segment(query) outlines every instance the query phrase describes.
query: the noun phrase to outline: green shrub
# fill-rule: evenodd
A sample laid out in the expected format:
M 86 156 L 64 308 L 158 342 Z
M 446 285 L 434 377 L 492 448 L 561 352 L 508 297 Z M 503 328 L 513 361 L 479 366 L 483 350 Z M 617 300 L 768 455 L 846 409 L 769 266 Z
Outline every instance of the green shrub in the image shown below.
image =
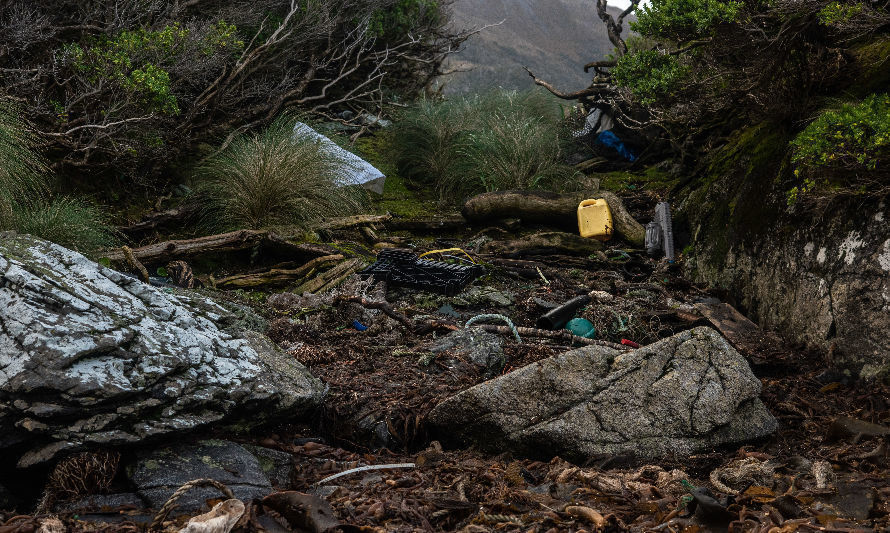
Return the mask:
M 104 36 L 85 48 L 77 43 L 71 43 L 63 47 L 63 60 L 69 63 L 74 70 L 84 75 L 93 84 L 116 84 L 147 110 L 172 115 L 180 114 L 179 104 L 173 90 L 169 71 L 181 57 L 191 52 L 198 57 L 234 53 L 241 50 L 245 44 L 238 37 L 236 27 L 221 20 L 211 26 L 205 35 L 195 38 L 190 29 L 184 27 L 178 22 L 155 31 L 142 28 L 132 31 L 123 31 L 113 36 Z
M 682 41 L 708 36 L 717 24 L 735 21 L 741 12 L 743 4 L 739 1 L 701 0 L 653 0 L 650 4 L 641 6 L 637 13 L 637 21 L 631 24 L 631 28 L 640 34 L 648 37 L 665 38 Z
M 818 17 L 821 23 L 827 26 L 848 21 L 858 14 L 862 12 L 863 7 L 861 3 L 848 4 L 835 1 L 830 3 L 818 12 Z
M 803 195 L 828 186 L 838 189 L 851 189 L 861 193 L 886 191 L 880 184 L 890 173 L 890 94 L 872 94 L 859 103 L 846 103 L 837 108 L 823 112 L 792 140 L 792 162 L 795 166 L 794 175 L 798 183 L 788 191 L 788 203 L 793 204 Z
M 444 15 L 442 9 L 442 4 L 436 0 L 398 0 L 390 5 L 377 9 L 372 16 L 369 31 L 377 37 L 399 37 L 407 35 L 415 28 L 420 27 L 423 23 L 436 25 Z
M 103 213 L 98 207 L 78 199 L 69 197 L 59 197 L 50 199 L 43 198 L 32 202 L 22 202 L 16 205 L 11 226 L 20 233 L 30 234 L 87 254 L 119 244 L 119 234 L 105 220 Z
M 404 113 L 394 125 L 393 138 L 394 154 L 399 174 L 416 184 L 427 185 L 435 189 L 443 201 L 459 202 L 464 195 L 510 188 L 538 188 L 551 185 L 561 177 L 568 179 L 575 171 L 560 163 L 567 139 L 563 131 L 560 108 L 547 96 L 539 92 L 521 92 L 500 90 L 482 95 L 437 101 L 422 101 Z
M 793 151 L 792 161 L 799 167 L 844 167 L 874 170 L 880 162 L 890 156 L 890 94 L 873 94 L 859 103 L 847 103 L 836 109 L 824 112 L 806 128 L 792 141 Z
M 210 224 L 219 229 L 255 229 L 279 226 L 305 226 L 323 217 L 348 215 L 363 207 L 367 197 L 365 191 L 356 187 L 339 186 L 341 160 L 320 148 L 316 140 L 294 139 L 293 131 L 294 117 L 282 116 L 260 134 L 238 136 L 223 150 L 206 161 L 198 171 L 199 189 L 206 198 L 206 216 Z
M 634 96 L 644 105 L 649 105 L 673 93 L 690 70 L 680 62 L 677 57 L 655 50 L 645 50 L 630 53 L 621 57 L 611 72 L 616 83 L 630 89 Z

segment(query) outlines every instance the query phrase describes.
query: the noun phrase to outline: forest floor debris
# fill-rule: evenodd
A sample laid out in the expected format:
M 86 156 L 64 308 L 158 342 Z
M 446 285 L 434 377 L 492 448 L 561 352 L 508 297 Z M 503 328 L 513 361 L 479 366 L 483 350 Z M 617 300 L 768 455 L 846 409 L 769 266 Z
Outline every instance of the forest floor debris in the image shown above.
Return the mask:
M 475 255 L 486 267 L 486 275 L 471 285 L 480 293 L 510 295 L 462 302 L 447 296 L 374 284 L 351 277 L 337 288 L 314 294 L 281 293 L 258 299 L 230 296 L 262 312 L 270 322 L 269 335 L 328 386 L 323 411 L 312 425 L 272 427 L 237 440 L 290 455 L 295 469 L 274 496 L 245 502 L 246 509 L 234 532 L 287 530 L 291 520 L 286 515 L 296 490 L 328 505 L 344 531 L 713 531 L 866 531 L 890 526 L 890 466 L 886 443 L 890 410 L 890 386 L 875 384 L 864 387 L 840 373 L 828 371 L 825 361 L 801 347 L 776 342 L 738 345 L 763 385 L 762 400 L 781 425 L 772 437 L 740 447 L 720 448 L 689 456 L 677 454 L 644 464 L 629 456 L 602 455 L 577 464 L 558 458 L 531 458 L 486 454 L 474 449 L 444 449 L 433 440 L 425 418 L 435 404 L 492 376 L 492 366 L 477 364 L 457 348 L 435 349 L 441 338 L 479 314 L 503 314 L 519 327 L 530 327 L 551 308 L 586 293 L 592 301 L 575 314 L 595 325 L 597 339 L 617 344 L 629 340 L 645 345 L 707 323 L 694 304 L 717 295 L 695 286 L 681 276 L 677 266 L 649 260 L 638 250 L 607 248 L 590 256 L 544 255 L 510 258 Z M 132 506 L 110 511 L 107 524 L 67 511 L 51 524 L 48 518 L 8 513 L 0 515 L 0 533 L 48 531 L 144 531 L 153 514 Z M 499 334 L 503 359 L 500 374 L 572 349 L 571 338 L 523 337 L 520 343 L 506 330 Z M 402 238 L 399 245 L 415 245 L 415 251 L 472 246 L 462 239 L 416 240 Z M 362 471 L 321 484 L 325 478 L 358 467 L 410 463 L 416 467 Z M 169 517 L 162 529 L 173 532 L 185 527 L 190 515 Z M 360 332 L 354 321 L 368 327 Z

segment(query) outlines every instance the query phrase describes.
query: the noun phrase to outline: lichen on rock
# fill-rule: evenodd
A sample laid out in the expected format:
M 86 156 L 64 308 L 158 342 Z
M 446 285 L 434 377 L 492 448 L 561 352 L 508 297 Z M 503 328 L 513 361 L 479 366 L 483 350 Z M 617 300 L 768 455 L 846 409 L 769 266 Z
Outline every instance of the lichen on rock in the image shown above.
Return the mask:
M 27 444 L 28 451 L 18 460 L 21 467 L 49 460 L 58 452 L 94 445 L 118 445 L 191 430 L 210 424 L 248 420 L 253 423 L 278 415 L 301 416 L 320 402 L 323 384 L 265 337 L 250 330 L 235 334 L 216 325 L 228 312 L 208 299 L 156 288 L 98 264 L 77 253 L 26 235 L 0 232 L 0 449 Z
M 439 404 L 430 414 L 430 420 L 441 432 L 465 443 L 475 442 L 485 449 L 535 455 L 541 451 L 581 459 L 599 454 L 631 454 L 646 458 L 673 453 L 693 453 L 723 444 L 743 442 L 769 435 L 778 425 L 758 397 L 762 387 L 743 357 L 716 331 L 702 327 L 683 332 L 640 349 L 625 353 L 603 346 L 588 346 L 543 360 L 466 390 Z

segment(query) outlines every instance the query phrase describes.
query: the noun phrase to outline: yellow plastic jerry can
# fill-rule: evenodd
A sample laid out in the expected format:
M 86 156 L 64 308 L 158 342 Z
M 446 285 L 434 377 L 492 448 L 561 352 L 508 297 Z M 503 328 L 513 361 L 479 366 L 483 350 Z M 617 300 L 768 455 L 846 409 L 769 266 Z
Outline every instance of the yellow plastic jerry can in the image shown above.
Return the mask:
M 578 221 L 580 236 L 587 238 L 591 238 L 603 241 L 607 241 L 611 238 L 613 230 L 613 224 L 612 215 L 608 204 L 605 199 L 586 199 L 579 204 L 578 211 Z

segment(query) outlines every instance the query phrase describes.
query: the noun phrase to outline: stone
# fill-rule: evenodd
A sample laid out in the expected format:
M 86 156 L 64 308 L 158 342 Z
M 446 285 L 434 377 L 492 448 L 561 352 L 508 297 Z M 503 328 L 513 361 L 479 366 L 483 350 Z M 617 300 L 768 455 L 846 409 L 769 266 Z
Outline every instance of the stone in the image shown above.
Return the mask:
M 179 487 L 191 480 L 208 478 L 221 482 L 230 488 L 238 500 L 249 501 L 254 498 L 261 498 L 274 490 L 257 457 L 243 447 L 233 442 L 217 440 L 206 440 L 191 444 L 183 444 L 139 453 L 135 465 L 128 470 L 129 478 L 137 493 L 152 508 L 159 509 Z M 195 487 L 186 492 L 177 502 L 179 511 L 190 512 L 201 510 L 207 501 L 226 497 L 217 489 L 212 487 Z
M 515 301 L 514 295 L 508 291 L 500 291 L 492 287 L 478 287 L 474 286 L 467 289 L 453 299 L 453 304 L 462 307 L 476 306 L 495 307 L 509 307 L 513 305 Z
M 51 460 L 58 452 L 137 443 L 149 438 L 174 435 L 211 425 L 251 426 L 283 415 L 293 418 L 306 414 L 322 401 L 323 384 L 261 334 L 225 326 L 229 312 L 207 298 L 181 291 L 157 288 L 93 262 L 82 255 L 40 239 L 8 232 L 0 234 L 0 451 L 23 467 Z
M 257 458 L 264 473 L 274 487 L 281 489 L 287 489 L 291 482 L 291 478 L 294 472 L 294 459 L 292 455 L 282 451 L 264 447 L 244 444 L 242 446 Z
M 848 438 L 875 437 L 884 437 L 890 435 L 890 428 L 885 426 L 850 417 L 838 417 L 832 423 L 827 431 L 826 440 L 833 441 Z
M 590 346 L 556 355 L 465 390 L 437 405 L 427 418 L 440 434 L 465 445 L 474 444 L 493 453 L 508 451 L 530 456 L 559 455 L 580 460 L 599 454 L 632 454 L 645 459 L 668 454 L 690 454 L 724 444 L 744 442 L 771 434 L 778 424 L 758 397 L 762 386 L 742 356 L 715 330 L 701 326 L 633 351 L 623 352 L 600 346 Z
M 773 134 L 758 130 L 756 135 L 763 143 L 754 157 L 750 149 L 727 148 L 719 157 L 730 156 L 718 167 L 727 169 L 726 174 L 711 175 L 685 190 L 691 194 L 679 203 L 675 216 L 675 228 L 689 227 L 692 241 L 684 254 L 684 270 L 692 281 L 724 289 L 741 311 L 765 329 L 779 331 L 786 340 L 822 349 L 831 363 L 864 379 L 877 380 L 890 375 L 890 301 L 890 202 L 868 195 L 834 196 L 829 209 L 786 206 L 786 185 L 775 179 L 783 158 L 760 157 L 767 151 L 776 154 Z M 738 158 L 751 158 L 770 168 L 740 163 Z
M 826 496 L 826 503 L 837 512 L 830 513 L 841 517 L 859 520 L 868 520 L 877 498 L 875 489 L 872 483 L 860 481 L 849 481 L 836 484 L 836 491 Z
M 506 362 L 503 350 L 503 341 L 501 336 L 476 328 L 465 328 L 450 333 L 437 340 L 429 349 L 434 354 L 447 352 L 465 359 L 492 372 L 498 372 L 502 369 Z

